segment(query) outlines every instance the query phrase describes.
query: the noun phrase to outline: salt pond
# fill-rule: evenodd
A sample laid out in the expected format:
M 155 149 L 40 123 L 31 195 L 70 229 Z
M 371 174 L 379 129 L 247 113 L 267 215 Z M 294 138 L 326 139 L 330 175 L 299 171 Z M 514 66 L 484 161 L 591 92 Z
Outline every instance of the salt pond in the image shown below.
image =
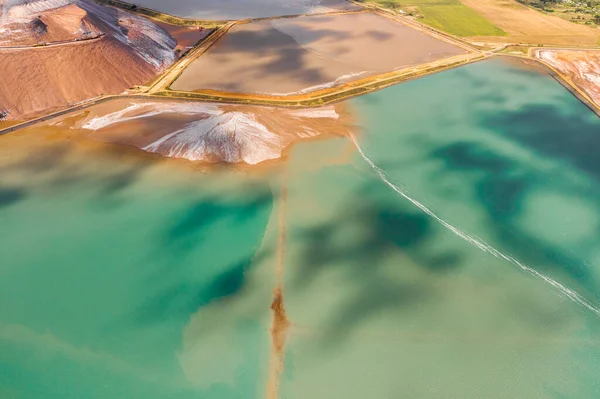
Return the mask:
M 207 19 L 238 19 L 268 17 L 286 15 L 295 15 L 309 13 L 327 12 L 336 10 L 357 9 L 358 7 L 344 0 L 182 0 L 167 2 L 160 0 L 135 0 L 135 4 L 178 16 L 190 18 Z
M 600 120 L 551 78 L 522 64 L 493 59 L 386 89 L 352 101 L 359 128 L 355 136 L 364 158 L 349 139 L 340 138 L 296 144 L 286 161 L 258 173 L 227 167 L 196 168 L 126 148 L 79 138 L 80 131 L 36 130 L 0 137 L 0 369 L 0 392 L 4 398 L 265 398 L 269 389 L 271 305 L 279 264 L 283 275 L 283 297 L 289 325 L 278 391 L 281 398 L 555 398 L 591 398 L 600 393 L 600 316 L 592 310 L 600 305 L 599 277 L 600 169 L 594 150 L 600 140 Z M 401 194 L 427 207 L 433 217 Z

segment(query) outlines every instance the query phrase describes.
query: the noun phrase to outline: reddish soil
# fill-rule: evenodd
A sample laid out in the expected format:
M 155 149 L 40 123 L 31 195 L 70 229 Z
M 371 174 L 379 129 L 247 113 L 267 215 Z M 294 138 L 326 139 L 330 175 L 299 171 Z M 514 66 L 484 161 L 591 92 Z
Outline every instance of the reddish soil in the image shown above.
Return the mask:
M 87 17 L 87 12 L 74 4 L 56 9 L 46 11 L 39 13 L 28 22 L 2 23 L 3 30 L 0 34 L 0 47 L 11 46 L 25 46 L 38 44 L 42 42 L 47 44 L 50 43 L 84 39 L 99 36 L 101 31 Z
M 0 109 L 10 109 L 9 119 L 21 119 L 72 103 L 105 94 L 117 94 L 134 85 L 146 83 L 157 74 L 153 66 L 145 62 L 125 45 L 113 38 L 107 36 L 99 40 L 66 45 L 15 50 L 0 50 L 0 68 L 2 75 L 0 82 Z
M 167 67 L 176 59 L 175 42 L 168 33 L 152 22 L 133 14 L 95 3 L 90 0 L 81 0 L 76 3 L 37 13 L 26 13 L 8 20 L 4 18 L 0 25 L 0 111 L 5 120 L 25 119 L 57 109 L 88 99 L 107 94 L 118 94 L 131 87 L 149 82 L 162 70 Z M 207 33 L 199 32 L 193 34 L 186 32 L 171 31 L 183 44 Z M 2 39 L 10 39 L 11 45 L 24 47 L 12 48 L 2 44 Z M 16 24 L 20 28 L 16 31 L 8 28 Z M 44 41 L 45 46 L 30 46 Z

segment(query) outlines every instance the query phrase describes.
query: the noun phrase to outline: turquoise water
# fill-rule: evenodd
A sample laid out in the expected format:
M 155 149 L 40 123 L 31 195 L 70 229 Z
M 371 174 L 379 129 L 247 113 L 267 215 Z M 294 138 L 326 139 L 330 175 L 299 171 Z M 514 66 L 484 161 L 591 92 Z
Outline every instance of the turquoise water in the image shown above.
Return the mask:
M 360 124 L 365 128 L 360 143 L 370 158 L 383 169 L 391 181 L 428 206 L 441 217 L 460 229 L 481 238 L 502 252 L 510 255 L 578 292 L 596 307 L 600 307 L 600 160 L 596 151 L 600 138 L 600 119 L 547 75 L 522 63 L 496 59 L 462 68 L 360 98 L 355 103 L 364 117 Z
M 581 303 L 599 307 L 599 175 L 593 149 L 599 140 L 600 120 L 549 77 L 522 65 L 493 60 L 430 76 L 353 100 L 359 126 L 358 145 L 380 171 L 370 166 L 348 139 L 338 138 L 296 145 L 285 163 L 262 175 L 224 168 L 197 170 L 111 146 L 53 142 L 53 129 L 25 132 L 0 138 L 0 397 L 13 399 L 88 398 L 265 398 L 271 371 L 270 310 L 279 256 L 283 258 L 284 303 L 290 323 L 278 391 L 281 398 L 411 398 L 502 399 L 509 398 L 588 399 L 600 396 L 600 317 Z M 433 217 L 395 191 L 393 187 L 427 206 Z M 487 252 L 463 238 L 468 234 L 489 245 Z M 580 303 L 565 295 L 565 288 L 577 293 Z M 544 275 L 565 287 L 552 286 Z M 494 254 L 511 255 L 516 263 Z
M 74 164 L 68 157 L 76 151 L 47 148 L 48 154 L 44 160 L 39 152 L 16 162 L 4 162 L 0 176 L 0 277 L 0 397 L 11 398 L 247 398 L 260 389 L 262 358 L 268 359 L 269 342 L 266 336 L 272 281 L 255 288 L 264 297 L 247 299 L 260 311 L 235 314 L 235 304 L 230 304 L 228 315 L 216 312 L 224 298 L 243 292 L 271 212 L 273 198 L 269 185 L 216 172 L 210 176 L 182 169 L 159 173 L 147 162 L 114 167 L 119 160 L 97 155 L 94 165 Z M 218 183 L 228 179 L 231 184 Z
M 597 307 L 598 239 L 598 187 L 590 147 L 600 141 L 600 120 L 551 78 L 527 67 L 494 60 L 453 70 L 377 92 L 352 101 L 363 132 L 357 137 L 362 150 L 381 170 L 382 176 L 450 223 L 445 226 L 392 189 L 358 153 L 350 165 L 333 164 L 318 168 L 299 161 L 303 158 L 335 158 L 342 144 L 325 147 L 295 147 L 289 172 L 286 275 L 286 307 L 295 327 L 290 334 L 282 392 L 283 398 L 510 398 L 591 398 L 600 395 L 600 317 L 539 276 L 529 273 L 513 262 L 482 250 L 449 229 L 469 234 L 511 256 L 578 293 L 591 304 Z

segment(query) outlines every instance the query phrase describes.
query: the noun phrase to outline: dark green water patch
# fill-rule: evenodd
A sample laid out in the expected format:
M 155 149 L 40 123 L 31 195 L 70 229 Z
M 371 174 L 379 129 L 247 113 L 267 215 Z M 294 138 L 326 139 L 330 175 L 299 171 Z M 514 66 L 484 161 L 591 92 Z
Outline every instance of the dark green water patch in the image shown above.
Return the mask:
M 247 398 L 257 390 L 262 379 L 259 366 L 263 364 L 265 332 L 262 319 L 256 314 L 238 315 L 226 328 L 213 316 L 204 334 L 216 332 L 233 336 L 231 344 L 215 348 L 193 346 L 199 358 L 209 359 L 227 375 L 233 375 L 232 380 L 196 379 L 197 371 L 181 361 L 191 346 L 183 341 L 190 321 L 225 300 L 235 300 L 247 284 L 246 277 L 252 270 L 271 213 L 273 198 L 269 183 L 244 180 L 220 171 L 211 176 L 180 169 L 175 177 L 150 164 L 125 162 L 122 166 L 99 158 L 78 167 L 71 162 L 73 147 L 55 151 L 49 146 L 49 153 L 30 162 L 2 163 L 0 179 L 0 303 L 0 396 L 11 398 Z M 267 281 L 262 288 L 268 297 L 272 287 Z M 232 355 L 245 354 L 240 362 L 230 360 Z M 192 333 L 187 333 L 188 338 L 199 339 Z M 268 315 L 268 299 L 263 310 Z
M 511 255 L 578 292 L 599 306 L 600 301 L 600 162 L 594 150 L 600 144 L 600 119 L 547 74 L 535 68 L 495 59 L 446 72 L 379 92 L 353 101 L 361 116 L 364 132 L 359 139 L 366 152 L 392 180 L 459 229 L 482 238 L 502 252 Z
M 599 366 L 600 317 L 567 297 L 543 279 L 527 273 L 515 264 L 482 249 L 458 235 L 391 188 L 358 153 L 351 164 L 332 163 L 315 169 L 325 148 L 329 159 L 337 159 L 336 149 L 321 142 L 295 146 L 288 173 L 286 266 L 285 270 L 285 309 L 291 323 L 280 395 L 286 398 L 318 397 L 348 399 L 402 397 L 429 399 L 435 397 L 468 399 L 517 397 L 564 398 L 588 398 L 600 390 L 599 380 L 592 378 Z M 436 210 L 466 232 L 493 222 L 480 216 L 479 199 L 462 169 L 452 171 L 459 176 L 442 179 L 437 171 L 446 165 L 438 160 L 432 168 L 435 179 L 421 173 L 430 172 L 409 143 L 389 141 L 379 147 L 369 141 L 387 117 L 396 122 L 385 134 L 402 136 L 401 123 L 387 107 L 360 140 L 394 178 L 396 185 L 409 181 L 413 198 L 434 205 Z M 506 163 L 485 151 L 481 151 L 481 165 L 499 171 Z M 498 247 L 508 246 L 512 241 L 499 241 L 495 231 L 480 230 Z M 439 204 L 462 203 L 469 199 L 455 216 Z M 515 197 L 508 197 L 503 212 L 510 212 Z M 581 288 L 576 280 L 560 274 L 564 281 Z M 467 170 L 480 177 L 487 170 Z M 514 245 L 530 245 L 520 239 Z M 430 151 L 422 155 L 429 160 Z

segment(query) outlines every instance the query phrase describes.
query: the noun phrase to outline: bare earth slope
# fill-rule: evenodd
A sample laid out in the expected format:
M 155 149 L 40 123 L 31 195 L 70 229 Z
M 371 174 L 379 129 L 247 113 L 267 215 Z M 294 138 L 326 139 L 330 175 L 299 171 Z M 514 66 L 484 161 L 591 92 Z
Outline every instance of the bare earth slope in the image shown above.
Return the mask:
M 136 15 L 94 3 L 90 0 L 78 0 L 71 4 L 48 10 L 43 7 L 59 4 L 61 0 L 44 0 L 10 8 L 4 4 L 1 18 L 4 24 L 38 20 L 38 13 L 33 14 L 29 9 L 43 10 L 42 19 L 55 22 L 47 26 L 63 25 L 69 30 L 76 27 L 90 27 L 102 34 L 91 40 L 71 42 L 44 47 L 14 48 L 0 48 L 0 113 L 7 119 L 22 119 L 104 94 L 117 94 L 134 85 L 144 83 L 150 80 L 175 60 L 175 40 L 165 31 L 153 23 Z M 27 37 L 27 32 L 20 32 L 21 37 Z M 30 29 L 29 34 L 35 36 Z
M 87 12 L 74 4 L 70 4 L 66 6 L 37 13 L 29 18 L 18 18 L 10 19 L 6 16 L 0 19 L 0 46 L 13 46 L 34 45 L 42 42 L 47 43 L 60 42 L 78 39 L 83 39 L 97 37 L 101 34 L 101 30 L 92 23 L 87 17 Z
M 473 39 L 490 42 L 502 42 L 534 44 L 579 45 L 596 45 L 600 31 L 592 27 L 572 23 L 558 17 L 545 14 L 520 4 L 514 0 L 460 0 L 466 5 L 473 9 L 494 24 L 509 34 L 509 37 L 481 37 Z
M 10 118 L 15 119 L 104 94 L 119 93 L 136 83 L 142 83 L 151 79 L 157 71 L 149 64 L 144 62 L 124 45 L 108 37 L 95 42 L 86 42 L 70 45 L 22 50 L 0 51 L 0 69 L 3 73 L 3 77 L 0 81 L 0 108 L 10 110 Z

